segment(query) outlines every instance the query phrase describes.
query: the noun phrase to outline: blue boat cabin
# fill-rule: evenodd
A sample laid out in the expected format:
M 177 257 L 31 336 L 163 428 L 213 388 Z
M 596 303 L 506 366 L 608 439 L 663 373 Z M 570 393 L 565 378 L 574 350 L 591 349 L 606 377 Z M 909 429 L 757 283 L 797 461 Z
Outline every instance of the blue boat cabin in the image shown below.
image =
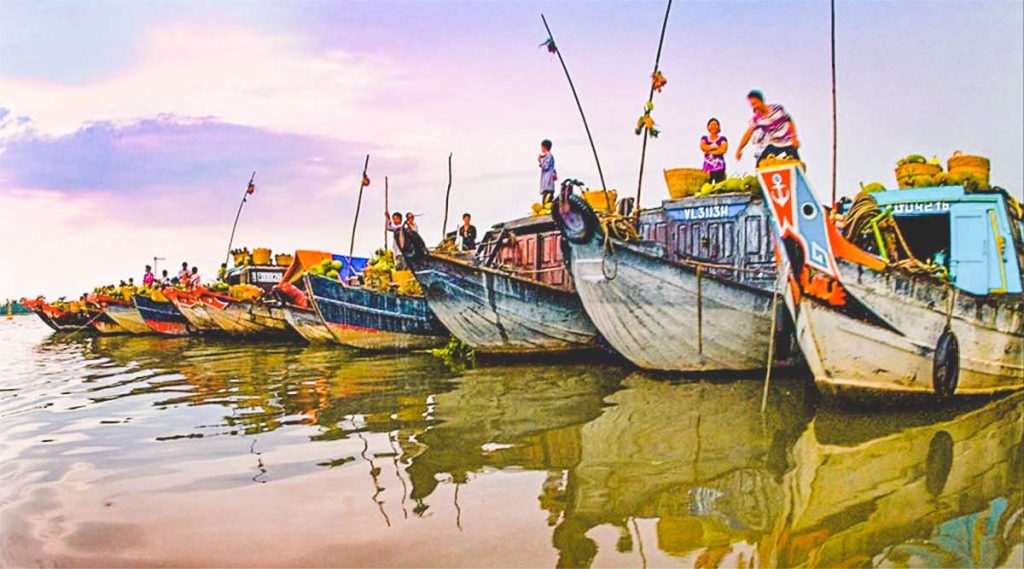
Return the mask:
M 937 187 L 880 191 L 871 194 L 878 206 L 889 210 L 914 256 L 923 261 L 930 260 L 947 268 L 950 280 L 959 289 L 978 295 L 1022 292 L 1022 222 L 1018 214 L 1011 215 L 1007 196 L 1000 191 L 984 192 L 967 192 L 960 186 Z

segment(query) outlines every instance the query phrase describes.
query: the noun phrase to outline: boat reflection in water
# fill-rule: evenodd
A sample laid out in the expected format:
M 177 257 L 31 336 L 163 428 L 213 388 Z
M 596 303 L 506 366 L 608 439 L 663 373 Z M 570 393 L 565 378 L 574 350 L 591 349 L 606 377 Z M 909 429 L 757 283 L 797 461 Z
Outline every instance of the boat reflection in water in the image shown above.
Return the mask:
M 1022 393 L 989 403 L 940 411 L 860 414 L 815 406 L 808 383 L 797 379 L 773 380 L 763 415 L 760 382 L 672 381 L 607 365 L 512 365 L 453 372 L 427 354 L 384 355 L 272 343 L 253 348 L 230 340 L 144 336 L 53 337 L 33 347 L 33 366 L 14 378 L 27 385 L 14 399 L 0 392 L 0 414 L 5 424 L 0 464 L 6 487 L 0 513 L 10 545 L 0 560 L 15 567 L 36 561 L 67 565 L 415 565 L 778 567 L 889 566 L 1021 566 Z M 51 535 L 45 521 L 32 531 L 38 514 L 31 496 L 44 492 L 66 531 Z M 98 500 L 84 502 L 58 481 L 69 477 Z M 54 397 L 56 377 L 66 377 L 67 396 Z M 138 536 L 126 550 L 124 535 Z M 93 447 L 75 440 L 103 441 Z

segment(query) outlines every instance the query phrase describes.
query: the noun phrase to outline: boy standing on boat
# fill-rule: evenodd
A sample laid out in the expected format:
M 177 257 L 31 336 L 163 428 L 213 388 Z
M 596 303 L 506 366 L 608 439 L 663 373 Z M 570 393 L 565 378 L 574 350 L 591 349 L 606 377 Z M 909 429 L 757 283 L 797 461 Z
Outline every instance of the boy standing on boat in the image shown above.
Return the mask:
M 387 230 L 393 234 L 393 236 L 391 248 L 397 269 L 404 269 L 404 261 L 401 250 L 404 243 L 404 236 L 402 231 L 403 225 L 402 213 L 398 212 L 391 213 L 385 212 L 387 221 Z
M 736 152 L 736 159 L 741 160 L 743 150 L 749 142 L 753 142 L 756 149 L 755 160 L 757 164 L 767 157 L 799 159 L 799 143 L 794 122 L 782 106 L 778 104 L 766 104 L 762 93 L 757 90 L 751 90 L 747 97 L 754 114 Z
M 540 187 L 542 198 L 542 203 L 552 202 L 554 193 L 557 176 L 554 158 L 551 152 L 552 142 L 546 139 L 541 142 L 541 153 L 538 157 L 539 166 L 541 171 Z
M 470 251 L 475 250 L 476 246 L 477 230 L 471 223 L 471 216 L 468 212 L 463 214 L 463 225 L 458 228 L 458 236 L 461 240 L 461 249 L 465 251 Z

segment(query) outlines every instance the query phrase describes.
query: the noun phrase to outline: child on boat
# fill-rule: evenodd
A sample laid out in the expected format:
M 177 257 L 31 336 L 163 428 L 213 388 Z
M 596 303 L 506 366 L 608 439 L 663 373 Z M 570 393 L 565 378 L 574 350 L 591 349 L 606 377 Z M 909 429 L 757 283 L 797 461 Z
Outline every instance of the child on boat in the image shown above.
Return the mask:
M 540 185 L 541 194 L 542 198 L 541 203 L 547 203 L 552 201 L 557 177 L 557 172 L 555 168 L 555 161 L 551 152 L 552 142 L 546 139 L 541 142 L 541 153 L 538 157 L 538 161 L 541 172 Z

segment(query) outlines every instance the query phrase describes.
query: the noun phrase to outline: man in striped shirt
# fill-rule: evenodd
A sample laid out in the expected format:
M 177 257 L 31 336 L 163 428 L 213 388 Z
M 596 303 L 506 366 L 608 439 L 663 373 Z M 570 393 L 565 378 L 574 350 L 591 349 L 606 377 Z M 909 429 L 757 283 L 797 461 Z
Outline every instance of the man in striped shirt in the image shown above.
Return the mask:
M 767 157 L 799 159 L 799 141 L 797 136 L 795 124 L 790 116 L 780 104 L 765 104 L 763 93 L 753 89 L 747 97 L 754 114 L 736 152 L 737 161 L 741 159 L 743 150 L 748 143 L 752 142 L 757 150 L 754 161 L 758 164 Z

